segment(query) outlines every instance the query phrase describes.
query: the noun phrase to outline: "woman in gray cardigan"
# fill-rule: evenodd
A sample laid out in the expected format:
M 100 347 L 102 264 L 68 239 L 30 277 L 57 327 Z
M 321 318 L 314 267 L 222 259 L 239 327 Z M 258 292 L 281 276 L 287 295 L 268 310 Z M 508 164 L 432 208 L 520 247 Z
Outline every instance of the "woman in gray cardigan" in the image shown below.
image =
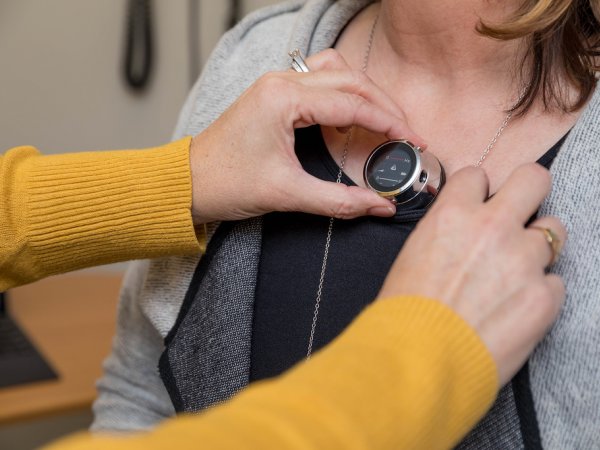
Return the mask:
M 441 159 L 449 173 L 482 160 L 495 189 L 512 169 L 523 162 L 539 160 L 550 149 L 559 150 L 552 163 L 553 190 L 540 212 L 559 217 L 567 226 L 571 239 L 555 269 L 565 280 L 568 300 L 558 322 L 514 381 L 503 388 L 494 407 L 462 444 L 462 448 L 590 448 L 600 442 L 600 394 L 595 383 L 600 363 L 600 302 L 599 298 L 600 222 L 596 206 L 600 193 L 600 92 L 592 93 L 576 111 L 566 113 L 554 107 L 546 111 L 539 91 L 528 92 L 535 85 L 528 76 L 520 78 L 517 68 L 522 49 L 530 45 L 526 38 L 498 42 L 473 32 L 480 16 L 497 24 L 507 13 L 484 1 L 461 1 L 448 5 L 433 1 L 385 1 L 373 4 L 368 0 L 289 1 L 251 15 L 223 38 L 183 108 L 175 137 L 199 133 L 224 111 L 247 87 L 265 72 L 289 68 L 287 52 L 295 47 L 310 55 L 334 45 L 352 67 L 360 69 L 368 52 L 367 74 L 406 110 L 410 126 L 428 139 L 429 150 Z M 264 295 L 258 282 L 263 276 L 260 265 L 263 247 L 263 221 L 259 219 L 218 227 L 218 223 L 208 228 L 212 247 L 204 258 L 175 258 L 134 263 L 127 274 L 120 305 L 117 336 L 99 388 L 94 429 L 138 429 L 150 427 L 177 410 L 197 410 L 227 398 L 247 384 L 252 375 L 255 297 Z M 348 149 L 345 172 L 351 180 L 359 180 L 362 163 L 379 138 L 356 131 L 349 144 L 326 128 L 320 137 L 337 163 Z M 573 88 L 559 69 L 557 92 L 565 92 L 570 103 L 584 88 Z M 533 102 L 523 115 L 507 116 L 505 111 L 521 100 Z M 322 258 L 325 233 L 313 252 Z M 341 235 L 342 225 L 334 224 L 332 242 Z M 588 26 L 597 33 L 597 22 L 589 18 Z M 160 358 L 163 381 L 156 369 Z M 349 272 L 350 279 L 362 276 Z M 325 296 L 323 304 L 334 300 Z M 562 11 L 551 11 L 557 18 Z M 308 137 L 308 148 L 315 143 Z

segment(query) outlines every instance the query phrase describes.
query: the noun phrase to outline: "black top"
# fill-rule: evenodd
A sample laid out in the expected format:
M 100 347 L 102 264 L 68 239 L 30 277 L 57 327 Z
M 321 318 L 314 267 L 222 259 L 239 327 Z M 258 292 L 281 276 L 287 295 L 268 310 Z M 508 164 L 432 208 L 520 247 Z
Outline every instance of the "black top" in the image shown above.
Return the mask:
M 255 298 L 251 355 L 250 381 L 276 376 L 306 356 L 323 258 L 329 218 L 301 213 L 271 213 L 264 217 L 262 249 Z M 398 211 L 394 217 L 388 219 L 365 217 L 352 220 L 335 220 L 313 347 L 314 352 L 331 341 L 375 298 L 395 258 L 426 209 L 415 209 L 411 211 Z M 330 181 L 336 181 L 339 168 L 327 150 L 319 126 L 314 126 L 296 132 L 296 153 L 305 170 L 316 177 Z M 537 161 L 549 169 L 562 143 L 564 137 Z M 341 181 L 348 185 L 355 185 L 344 173 Z

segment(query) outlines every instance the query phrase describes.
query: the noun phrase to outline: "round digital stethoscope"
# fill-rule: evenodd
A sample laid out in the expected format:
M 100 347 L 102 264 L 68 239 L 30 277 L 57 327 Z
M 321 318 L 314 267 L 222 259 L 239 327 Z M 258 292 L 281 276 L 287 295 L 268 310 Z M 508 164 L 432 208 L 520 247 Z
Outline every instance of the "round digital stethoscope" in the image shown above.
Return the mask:
M 445 183 L 445 172 L 439 160 L 432 153 L 427 152 L 405 140 L 392 140 L 384 143 L 375 148 L 365 162 L 363 173 L 366 186 L 381 196 L 390 199 L 398 206 L 413 207 L 411 206 L 426 207 L 432 203 Z

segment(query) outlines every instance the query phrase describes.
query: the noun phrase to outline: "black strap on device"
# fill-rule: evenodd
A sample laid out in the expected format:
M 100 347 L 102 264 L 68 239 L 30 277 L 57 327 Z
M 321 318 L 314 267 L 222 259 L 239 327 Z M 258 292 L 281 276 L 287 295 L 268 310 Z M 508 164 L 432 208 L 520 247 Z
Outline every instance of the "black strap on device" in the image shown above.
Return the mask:
M 132 88 L 138 90 L 144 89 L 147 85 L 153 68 L 153 29 L 151 0 L 129 0 L 127 7 L 127 23 L 124 62 L 124 74 L 127 84 Z

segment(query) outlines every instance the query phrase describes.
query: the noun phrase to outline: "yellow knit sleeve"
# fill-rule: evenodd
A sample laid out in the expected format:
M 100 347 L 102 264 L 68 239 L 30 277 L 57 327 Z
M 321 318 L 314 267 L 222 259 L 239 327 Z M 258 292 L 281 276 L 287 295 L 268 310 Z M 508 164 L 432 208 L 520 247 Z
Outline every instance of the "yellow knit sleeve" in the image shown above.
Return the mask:
M 21 147 L 10 150 L 0 158 L 0 210 L 2 217 L 0 224 L 0 291 L 50 275 L 91 266 L 133 259 L 149 258 L 179 253 L 198 253 L 201 249 L 191 220 L 191 178 L 189 164 L 190 137 L 167 145 L 151 149 L 77 153 L 43 156 L 31 147 Z
M 197 416 L 183 416 L 169 421 L 148 434 L 121 438 L 77 436 L 50 447 L 55 450 L 94 449 L 115 449 L 142 450 L 172 448 L 183 450 L 201 447 L 209 449 L 428 449 L 447 449 L 455 446 L 491 406 L 498 389 L 497 369 L 487 349 L 475 332 L 454 312 L 437 301 L 416 297 L 400 297 L 376 302 L 358 317 L 340 337 L 306 363 L 301 363 L 282 377 L 253 385 L 231 401 Z

